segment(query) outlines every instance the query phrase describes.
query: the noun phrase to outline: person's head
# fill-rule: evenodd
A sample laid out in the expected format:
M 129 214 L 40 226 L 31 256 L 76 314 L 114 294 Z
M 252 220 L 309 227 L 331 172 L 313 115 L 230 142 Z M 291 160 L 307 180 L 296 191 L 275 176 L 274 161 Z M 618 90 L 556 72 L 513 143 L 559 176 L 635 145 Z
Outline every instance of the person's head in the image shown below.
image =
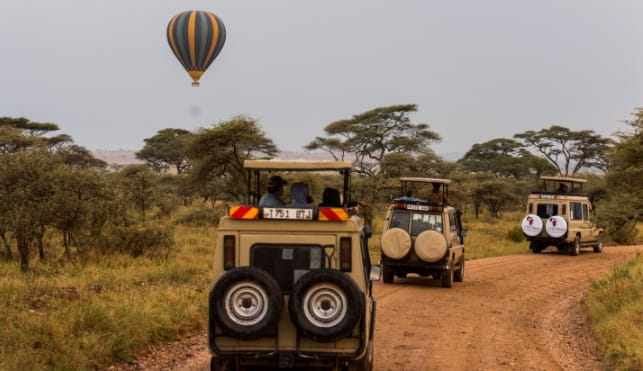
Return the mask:
M 321 205 L 326 206 L 341 206 L 340 192 L 336 189 L 334 188 L 328 187 L 324 189 L 322 196 L 322 201 Z
M 287 183 L 282 177 L 275 175 L 270 178 L 268 182 L 267 191 L 270 193 L 280 196 L 283 194 L 284 187 Z
M 304 205 L 308 204 L 308 187 L 305 183 L 297 182 L 292 184 L 290 192 L 291 194 L 293 204 Z
M 435 193 L 439 192 L 440 190 L 440 184 L 438 183 L 432 183 L 433 188 L 432 192 Z

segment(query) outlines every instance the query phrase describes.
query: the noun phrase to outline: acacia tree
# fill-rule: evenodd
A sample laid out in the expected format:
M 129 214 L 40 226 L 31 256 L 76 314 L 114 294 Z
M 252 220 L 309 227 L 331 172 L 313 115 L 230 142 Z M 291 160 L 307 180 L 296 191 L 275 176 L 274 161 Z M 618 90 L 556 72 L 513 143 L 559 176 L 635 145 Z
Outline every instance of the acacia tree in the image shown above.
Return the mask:
M 528 146 L 532 147 L 542 154 L 558 171 L 561 176 L 575 175 L 581 168 L 595 168 L 603 171 L 607 171 L 607 151 L 612 141 L 607 138 L 603 138 L 591 130 L 573 131 L 568 128 L 556 125 L 552 125 L 550 128 L 537 131 L 530 130 L 523 133 L 514 134 L 514 138 L 522 140 Z
M 372 177 L 380 171 L 382 162 L 385 156 L 390 153 L 405 153 L 411 155 L 416 155 L 426 150 L 430 144 L 441 139 L 439 135 L 429 129 L 429 125 L 424 123 L 413 123 L 408 114 L 417 111 L 417 104 L 406 104 L 378 108 L 356 115 L 349 119 L 340 120 L 329 124 L 323 129 L 328 137 L 317 137 L 310 143 L 303 148 L 307 150 L 322 150 L 328 152 L 337 160 L 353 160 L 356 172 Z
M 29 266 L 29 260 L 31 249 L 31 245 L 34 240 L 42 237 L 46 223 L 51 216 L 48 204 L 55 191 L 52 186 L 55 182 L 56 169 L 62 165 L 58 158 L 43 150 L 33 150 L 31 151 L 18 151 L 2 155 L 2 161 L 0 161 L 0 208 L 5 216 L 2 220 L 5 224 L 3 228 L 11 231 L 16 241 L 20 259 L 21 270 L 27 270 Z
M 548 171 L 555 172 L 555 169 L 550 165 L 544 169 L 541 168 L 543 164 L 525 148 L 523 144 L 515 140 L 503 138 L 498 138 L 482 143 L 473 145 L 458 162 L 466 170 L 472 172 L 483 172 L 495 175 L 497 177 L 511 177 L 519 179 L 529 176 L 533 172 L 539 173 Z
M 597 209 L 599 220 L 606 228 L 606 232 L 617 242 L 628 243 L 633 242 L 638 232 L 636 227 L 643 217 L 643 108 L 637 108 L 633 114 L 634 119 L 625 121 L 632 128 L 632 132 L 621 132 L 617 135 L 619 140 L 609 152 L 610 170 L 606 176 L 607 188 L 609 193 L 607 198 L 599 202 Z
M 246 184 L 247 180 L 243 168 L 243 160 L 257 158 L 273 158 L 279 152 L 272 140 L 267 137 L 254 118 L 242 115 L 215 125 L 211 128 L 203 128 L 197 131 L 187 149 L 188 156 L 193 165 L 187 180 L 188 184 L 186 188 L 199 189 L 204 200 L 229 199 L 240 199 L 245 191 L 245 187 L 239 187 L 239 184 Z
M 186 152 L 189 140 L 193 137 L 192 133 L 183 129 L 168 128 L 159 131 L 154 137 L 144 139 L 145 145 L 140 151 L 136 152 L 136 157 L 145 161 L 159 174 L 167 170 L 172 167 L 176 170 L 177 174 L 184 174 L 190 169 L 190 162 Z

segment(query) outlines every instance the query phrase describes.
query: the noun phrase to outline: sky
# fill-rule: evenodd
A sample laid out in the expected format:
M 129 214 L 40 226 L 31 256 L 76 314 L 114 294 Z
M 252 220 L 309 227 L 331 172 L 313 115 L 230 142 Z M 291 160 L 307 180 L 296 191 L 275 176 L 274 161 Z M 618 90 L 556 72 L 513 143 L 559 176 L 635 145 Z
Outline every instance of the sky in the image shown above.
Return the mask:
M 510 138 L 517 133 L 560 125 L 576 130 L 592 130 L 605 137 L 629 127 L 621 122 L 632 118 L 632 112 L 643 104 L 643 0 L 462 0 L 444 1 L 422 0 L 222 0 L 218 1 L 186 0 L 4 0 L 0 2 L 0 117 L 26 117 L 32 121 L 55 123 L 79 145 L 92 150 L 140 150 L 148 139 L 164 128 L 180 128 L 192 131 L 209 127 L 240 114 L 254 118 L 280 150 L 297 151 L 320 135 L 327 124 L 379 107 L 401 104 L 417 104 L 418 110 L 410 116 L 414 123 L 425 123 L 443 139 L 430 147 L 439 154 L 468 151 L 472 145 L 497 138 Z M 166 40 L 166 25 L 176 13 L 193 9 L 210 11 L 223 20 L 228 34 L 223 50 L 201 78 L 201 86 L 196 88 L 171 51 Z

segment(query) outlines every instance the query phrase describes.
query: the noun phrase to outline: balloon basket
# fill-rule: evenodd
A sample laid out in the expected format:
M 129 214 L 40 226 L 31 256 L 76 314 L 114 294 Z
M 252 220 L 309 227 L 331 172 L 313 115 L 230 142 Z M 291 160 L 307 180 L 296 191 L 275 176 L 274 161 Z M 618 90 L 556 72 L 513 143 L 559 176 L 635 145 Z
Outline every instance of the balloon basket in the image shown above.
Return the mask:
M 199 82 L 192 82 L 192 87 L 198 87 L 200 86 Z

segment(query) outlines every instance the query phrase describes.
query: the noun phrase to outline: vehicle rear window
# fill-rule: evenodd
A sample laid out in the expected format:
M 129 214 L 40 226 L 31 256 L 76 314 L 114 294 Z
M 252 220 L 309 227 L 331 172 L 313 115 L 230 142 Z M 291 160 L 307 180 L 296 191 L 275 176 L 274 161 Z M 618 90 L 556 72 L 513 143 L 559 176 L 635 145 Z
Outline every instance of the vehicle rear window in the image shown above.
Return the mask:
M 558 215 L 558 205 L 554 204 L 538 204 L 537 207 L 537 215 L 542 218 L 548 218 L 555 215 Z
M 408 232 L 412 236 L 416 236 L 426 230 L 434 230 L 442 233 L 443 229 L 443 219 L 441 214 L 412 213 L 408 212 L 395 212 L 392 214 L 392 218 L 389 228 L 400 228 Z
M 581 203 L 579 202 L 571 202 L 570 205 L 570 220 L 583 220 L 583 216 Z

